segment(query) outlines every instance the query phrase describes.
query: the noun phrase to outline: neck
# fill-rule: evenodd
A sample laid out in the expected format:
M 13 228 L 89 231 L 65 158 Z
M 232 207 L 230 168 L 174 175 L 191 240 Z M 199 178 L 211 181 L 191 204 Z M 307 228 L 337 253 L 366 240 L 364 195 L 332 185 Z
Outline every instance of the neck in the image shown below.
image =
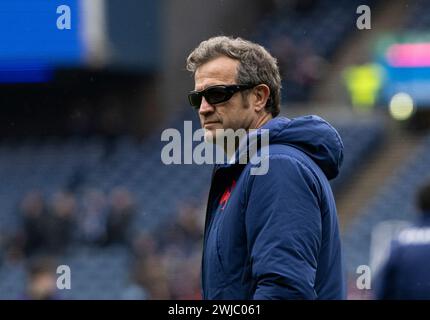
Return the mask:
M 262 116 L 259 117 L 254 120 L 251 124 L 249 128 L 250 129 L 257 129 L 261 127 L 265 124 L 270 120 L 272 119 L 272 115 L 270 114 L 271 113 L 263 112 Z

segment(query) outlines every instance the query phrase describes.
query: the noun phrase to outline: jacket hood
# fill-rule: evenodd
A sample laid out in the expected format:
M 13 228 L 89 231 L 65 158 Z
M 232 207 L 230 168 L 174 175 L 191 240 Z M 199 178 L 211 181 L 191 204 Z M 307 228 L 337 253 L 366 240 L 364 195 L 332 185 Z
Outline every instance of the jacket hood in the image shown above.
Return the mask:
M 261 129 L 269 129 L 269 144 L 282 144 L 291 146 L 300 150 L 310 157 L 322 170 L 329 180 L 335 178 L 338 174 L 343 161 L 343 151 L 344 147 L 340 136 L 336 129 L 326 121 L 318 116 L 314 115 L 309 115 L 291 119 L 283 117 L 276 117 L 265 124 Z

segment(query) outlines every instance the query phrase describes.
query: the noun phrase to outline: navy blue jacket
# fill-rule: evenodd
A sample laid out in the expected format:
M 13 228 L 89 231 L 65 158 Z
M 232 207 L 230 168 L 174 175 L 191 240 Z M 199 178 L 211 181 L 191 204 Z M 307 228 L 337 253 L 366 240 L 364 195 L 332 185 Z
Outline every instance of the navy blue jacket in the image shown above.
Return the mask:
M 377 278 L 376 287 L 376 299 L 402 299 L 406 300 L 415 299 L 430 299 L 430 216 L 424 217 L 414 227 L 408 228 L 400 233 L 399 238 L 394 241 L 392 245 L 388 260 L 386 261 L 382 270 Z
M 334 198 L 328 180 L 336 177 L 343 159 L 343 144 L 336 130 L 324 120 L 316 116 L 307 116 L 291 120 L 283 117 L 273 118 L 261 128 L 269 130 L 270 143 L 269 152 L 269 171 L 263 175 L 250 175 L 250 169 L 259 165 L 234 163 L 215 166 L 213 173 L 207 208 L 202 265 L 203 299 L 343 299 L 346 295 L 336 208 Z M 236 160 L 244 149 L 238 148 Z

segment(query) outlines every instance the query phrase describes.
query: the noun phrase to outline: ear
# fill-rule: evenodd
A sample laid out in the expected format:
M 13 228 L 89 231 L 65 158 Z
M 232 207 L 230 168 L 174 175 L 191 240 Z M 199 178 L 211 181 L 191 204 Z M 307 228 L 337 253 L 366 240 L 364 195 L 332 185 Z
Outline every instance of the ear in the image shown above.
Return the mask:
M 270 88 L 265 84 L 261 84 L 254 87 L 253 92 L 253 105 L 256 112 L 259 112 L 264 109 L 269 98 L 270 94 Z

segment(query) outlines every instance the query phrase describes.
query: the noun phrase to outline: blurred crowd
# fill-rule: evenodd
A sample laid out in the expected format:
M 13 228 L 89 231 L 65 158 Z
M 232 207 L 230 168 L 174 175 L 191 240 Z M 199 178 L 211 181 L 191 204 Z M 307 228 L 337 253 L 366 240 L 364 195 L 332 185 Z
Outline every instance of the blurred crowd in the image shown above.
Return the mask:
M 116 187 L 107 195 L 97 189 L 89 189 L 80 197 L 69 191 L 59 191 L 55 193 L 48 200 L 40 190 L 32 190 L 23 197 L 17 208 L 20 221 L 17 231 L 8 237 L 5 242 L 6 257 L 13 260 L 40 255 L 60 255 L 66 253 L 70 246 L 74 244 L 82 244 L 92 246 L 105 246 L 113 244 L 119 244 L 130 245 L 132 221 L 136 213 L 136 209 L 132 194 L 125 187 Z
M 133 268 L 132 275 L 134 282 L 138 284 L 144 289 L 146 298 L 151 299 L 201 299 L 200 286 L 200 273 L 203 230 L 203 219 L 202 208 L 196 205 L 188 203 L 182 206 L 174 219 L 167 224 L 163 226 L 153 234 L 143 232 L 136 237 L 133 247 L 136 263 Z
M 183 204 L 173 218 L 151 232 L 141 228 L 136 224 L 139 208 L 134 196 L 127 188 L 119 186 L 107 194 L 98 189 L 88 189 L 78 195 L 70 191 L 58 191 L 48 198 L 39 190 L 32 190 L 23 197 L 17 208 L 20 221 L 18 229 L 10 234 L 2 237 L 0 244 L 4 262 L 11 264 L 24 261 L 27 266 L 27 280 L 25 299 L 55 299 L 56 295 L 54 262 L 80 248 L 85 247 L 101 250 L 111 246 L 120 246 L 129 253 L 132 258 L 131 268 L 129 276 L 131 291 L 123 292 L 124 298 L 157 299 L 200 299 L 200 262 L 203 221 L 202 208 L 192 203 Z
M 283 35 L 277 37 L 270 42 L 270 49 L 273 55 L 278 57 L 278 64 L 283 82 L 283 86 L 288 89 L 282 90 L 283 98 L 289 101 L 302 101 L 306 100 L 311 90 L 324 75 L 328 67 L 328 61 L 323 57 L 317 53 L 311 42 L 298 43 L 292 39 L 287 35 Z
M 298 30 L 304 34 L 299 38 L 291 34 L 291 30 L 284 32 L 278 32 L 277 30 L 285 21 L 285 16 L 289 16 L 293 19 L 301 21 L 307 17 L 313 12 L 320 1 L 316 0 L 272 0 L 263 2 L 264 6 L 261 8 L 263 12 L 267 12 L 267 20 L 271 31 L 267 34 L 258 35 L 262 42 L 267 42 L 266 45 L 270 52 L 277 58 L 282 80 L 283 89 L 281 93 L 283 101 L 304 101 L 308 100 L 311 91 L 328 70 L 329 61 L 320 53 L 316 49 L 317 42 L 313 38 L 306 35 L 307 29 L 300 26 Z M 308 28 L 313 27 L 308 24 Z

